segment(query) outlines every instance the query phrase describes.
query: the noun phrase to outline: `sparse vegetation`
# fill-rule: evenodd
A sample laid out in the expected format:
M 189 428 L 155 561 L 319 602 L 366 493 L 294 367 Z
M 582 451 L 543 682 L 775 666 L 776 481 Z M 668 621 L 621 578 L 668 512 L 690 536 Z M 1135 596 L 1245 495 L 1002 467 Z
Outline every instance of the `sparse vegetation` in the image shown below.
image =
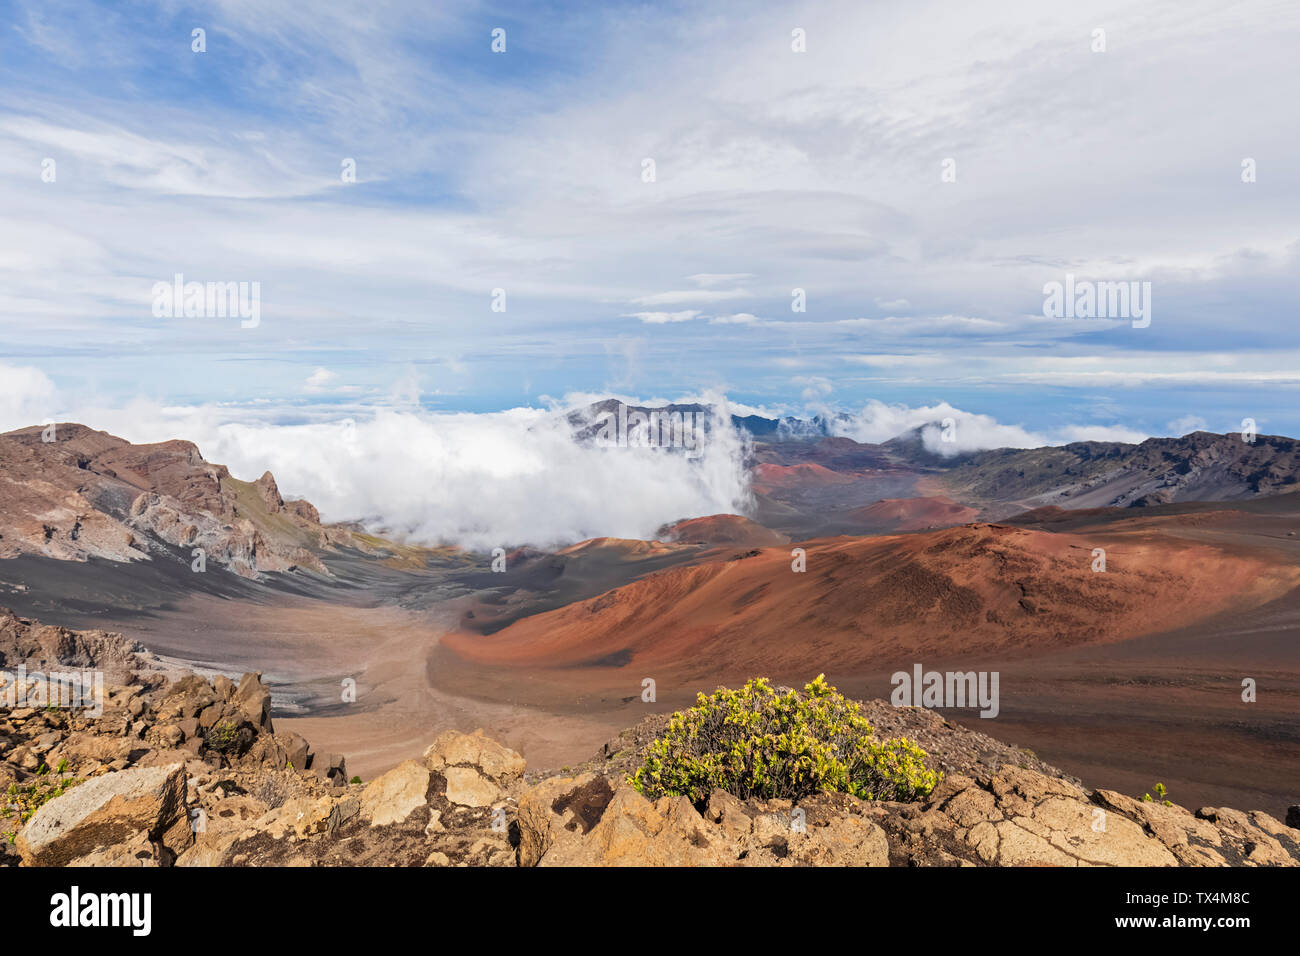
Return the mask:
M 631 778 L 632 785 L 645 796 L 685 795 L 698 804 L 717 788 L 741 797 L 796 799 L 820 791 L 844 792 L 869 800 L 913 800 L 931 793 L 941 776 L 925 766 L 926 752 L 905 738 L 878 741 L 857 703 L 845 699 L 820 675 L 802 691 L 773 689 L 765 678 L 752 679 L 740 690 L 720 689 L 708 696 L 700 693 L 696 707 L 674 714 L 661 736 L 649 746 L 644 763 Z
M 239 740 L 238 727 L 233 721 L 223 721 L 213 726 L 205 738 L 208 749 L 221 753 L 230 753 L 237 747 Z
M 290 796 L 290 792 L 283 778 L 278 775 L 267 775 L 261 779 L 251 793 L 254 798 L 266 804 L 269 809 L 277 809 L 282 806 Z
M 18 833 L 37 810 L 46 803 L 68 791 L 83 781 L 66 774 L 66 760 L 60 762 L 58 770 L 52 774 L 48 766 L 43 764 L 38 769 L 35 779 L 25 784 L 11 784 L 0 803 L 0 820 L 11 822 L 3 831 L 4 838 L 12 845 L 15 841 Z
M 1173 802 L 1166 798 L 1167 790 L 1163 783 L 1157 782 L 1153 789 L 1156 795 L 1154 800 L 1150 792 L 1144 794 L 1142 798 L 1143 802 L 1153 802 L 1158 799 L 1166 806 L 1173 806 Z

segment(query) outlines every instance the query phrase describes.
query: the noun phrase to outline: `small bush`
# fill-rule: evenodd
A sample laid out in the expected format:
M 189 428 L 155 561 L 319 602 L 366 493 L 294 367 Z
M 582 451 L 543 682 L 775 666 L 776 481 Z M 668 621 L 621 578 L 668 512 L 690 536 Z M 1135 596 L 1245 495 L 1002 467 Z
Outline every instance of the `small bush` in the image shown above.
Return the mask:
M 277 809 L 284 805 L 289 797 L 289 790 L 283 778 L 277 775 L 268 775 L 262 777 L 252 791 L 251 795 L 256 799 L 266 804 L 269 809 Z
M 631 784 L 645 796 L 684 795 L 699 804 L 716 788 L 740 797 L 797 799 L 819 791 L 845 792 L 867 800 L 914 800 L 931 793 L 941 776 L 924 765 L 926 752 L 905 738 L 878 741 L 856 702 L 848 701 L 820 676 L 799 691 L 779 693 L 763 678 L 751 680 L 741 690 L 720 689 L 710 696 L 699 694 L 697 707 L 673 715 L 661 736 L 649 746 L 643 766 L 631 777 Z
M 51 775 L 47 766 L 42 765 L 35 780 L 27 784 L 11 784 L 6 793 L 0 796 L 0 820 L 10 820 L 10 825 L 1 832 L 11 845 L 15 842 L 17 834 L 39 808 L 82 782 L 79 778 L 68 777 L 65 773 L 66 761 L 61 761 L 57 776 Z
M 205 738 L 205 742 L 208 749 L 224 754 L 233 752 L 239 744 L 238 724 L 227 720 L 213 726 Z
M 1166 806 L 1173 806 L 1173 802 L 1166 798 L 1167 794 L 1167 789 L 1163 783 L 1158 782 L 1154 788 L 1157 798 Z M 1145 802 L 1154 802 L 1150 792 L 1143 794 L 1142 800 Z

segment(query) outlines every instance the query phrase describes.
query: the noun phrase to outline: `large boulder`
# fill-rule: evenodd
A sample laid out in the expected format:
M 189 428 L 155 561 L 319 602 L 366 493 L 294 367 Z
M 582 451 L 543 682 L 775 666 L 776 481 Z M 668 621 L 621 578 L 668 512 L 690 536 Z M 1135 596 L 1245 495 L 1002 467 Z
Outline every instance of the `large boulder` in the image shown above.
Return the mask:
M 521 793 L 518 803 L 518 857 L 520 866 L 721 865 L 777 865 L 888 866 L 890 845 L 883 830 L 873 821 L 849 810 L 863 803 L 843 796 L 843 805 L 823 806 L 814 800 L 805 812 L 785 801 L 742 801 L 720 790 L 712 793 L 703 817 L 685 796 L 649 800 L 626 783 L 589 772 L 577 777 L 547 779 Z
M 557 841 L 575 841 L 598 821 L 613 792 L 604 778 L 591 772 L 577 777 L 561 777 L 549 778 L 526 790 L 519 797 L 516 816 L 519 831 L 518 860 L 520 867 L 536 866 Z M 595 803 L 597 796 L 601 801 L 594 809 L 594 818 L 584 819 L 578 815 L 584 802 Z
M 493 806 L 505 797 L 504 790 L 520 778 L 526 765 L 523 757 L 509 748 L 487 737 L 480 728 L 471 735 L 449 730 L 438 736 L 424 752 L 423 761 L 427 768 L 442 775 L 446 781 L 446 798 L 452 804 L 474 808 Z
M 582 852 L 567 861 L 562 854 L 548 854 L 541 865 L 564 865 L 578 862 L 605 866 L 642 865 L 665 866 L 726 865 L 735 862 L 735 854 L 725 839 L 708 825 L 685 797 L 666 797 L 652 802 L 625 783 L 620 783 L 596 826 L 582 843 Z
M 294 732 L 290 731 L 274 735 L 285 752 L 285 764 L 293 769 L 302 770 L 309 766 L 311 755 L 310 747 L 305 738 Z
M 926 805 L 904 813 L 902 822 L 909 836 L 935 847 L 949 845 L 961 861 L 1004 866 L 1048 865 L 1055 866 L 1175 866 L 1180 859 L 1163 841 L 1129 817 L 1098 805 L 1086 791 L 1070 782 L 1021 767 L 1003 767 L 985 786 L 958 774 L 944 781 Z
M 440 734 L 424 752 L 423 759 L 428 769 L 440 772 L 451 766 L 475 767 L 481 775 L 500 784 L 506 784 L 520 777 L 526 768 L 525 760 L 520 754 L 488 737 L 480 729 L 471 734 L 449 731 Z
M 501 789 L 491 780 L 472 767 L 448 767 L 443 772 L 446 783 L 445 796 L 450 803 L 467 807 L 486 807 L 492 805 L 503 797 Z
M 336 786 L 342 786 L 348 783 L 345 759 L 343 755 L 335 753 L 309 754 L 309 761 L 310 767 L 317 777 Z
M 361 794 L 360 815 L 374 826 L 378 826 L 403 822 L 416 810 L 426 805 L 431 777 L 431 771 L 417 760 L 407 760 L 371 782 Z
M 186 777 L 183 764 L 176 763 L 165 766 L 131 769 L 95 777 L 75 787 L 39 808 L 18 836 L 16 844 L 24 866 L 61 866 L 105 848 L 128 843 L 142 833 L 173 855 L 186 849 L 193 840 L 186 812 Z
M 262 682 L 260 673 L 245 673 L 231 699 L 243 717 L 260 730 L 273 731 L 271 716 L 271 693 Z
M 619 784 L 599 814 L 599 820 L 581 839 L 562 839 L 551 844 L 537 863 L 542 866 L 674 866 L 721 865 L 734 863 L 736 857 L 721 834 L 707 824 L 685 797 L 665 797 L 653 803 L 624 782 Z M 565 813 L 572 812 L 580 821 L 583 808 L 562 797 L 551 804 Z M 582 800 L 581 791 L 586 787 L 563 796 Z M 539 839 L 535 832 L 527 838 L 535 845 Z M 557 833 L 553 820 L 549 829 L 553 838 Z

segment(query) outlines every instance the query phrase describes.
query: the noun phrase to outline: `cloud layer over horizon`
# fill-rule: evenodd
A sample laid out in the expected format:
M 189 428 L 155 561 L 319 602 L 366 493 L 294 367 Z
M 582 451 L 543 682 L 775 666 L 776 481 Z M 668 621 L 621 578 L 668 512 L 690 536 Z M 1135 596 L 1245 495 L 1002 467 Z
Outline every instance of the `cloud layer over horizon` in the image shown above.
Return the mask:
M 793 411 L 733 404 L 722 394 L 680 396 L 680 402 L 701 402 L 714 408 L 702 454 L 693 459 L 656 449 L 583 447 L 575 442 L 566 414 L 609 396 L 632 405 L 657 407 L 667 400 L 576 393 L 543 405 L 483 413 L 428 411 L 412 395 L 403 403 L 353 407 L 343 416 L 333 407 L 275 408 L 264 405 L 164 405 L 141 397 L 124 405 L 74 409 L 39 370 L 0 365 L 0 431 L 50 422 L 75 421 L 140 444 L 181 438 L 195 443 L 206 460 L 226 465 L 235 477 L 250 481 L 271 470 L 284 496 L 310 499 L 327 522 L 355 521 L 420 544 L 454 544 L 478 550 L 527 544 L 539 547 L 562 546 L 593 537 L 652 538 L 661 526 L 678 520 L 722 513 L 747 513 L 752 505 L 747 438 L 730 425 L 730 414 L 784 417 Z M 828 416 L 833 434 L 875 444 L 919 428 L 926 449 L 945 456 L 997 447 L 1025 448 L 1083 440 L 1139 442 L 1149 435 L 1125 427 L 1073 429 L 1042 433 L 943 403 L 915 408 L 872 400 L 858 410 L 840 412 L 816 403 L 798 414 Z M 953 419 L 953 442 L 943 441 L 936 423 Z M 1189 420 L 1170 425 L 1201 427 L 1205 422 Z

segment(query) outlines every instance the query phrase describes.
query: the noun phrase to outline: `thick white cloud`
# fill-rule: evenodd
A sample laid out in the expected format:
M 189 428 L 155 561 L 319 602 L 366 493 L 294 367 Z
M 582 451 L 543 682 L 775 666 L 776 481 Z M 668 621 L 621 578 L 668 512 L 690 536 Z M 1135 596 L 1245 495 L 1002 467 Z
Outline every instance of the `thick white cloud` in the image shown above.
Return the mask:
M 332 423 L 295 426 L 223 425 L 201 441 L 205 454 L 247 475 L 269 466 L 283 489 L 311 499 L 332 520 L 365 520 L 426 543 L 447 542 L 480 549 L 521 544 L 552 546 L 596 536 L 648 538 L 666 521 L 745 509 L 748 498 L 748 479 L 743 470 L 740 436 L 714 423 L 702 455 L 695 460 L 656 449 L 580 447 L 573 442 L 569 426 L 561 415 L 528 408 L 504 412 L 433 414 L 385 409 L 353 424 Z
M 55 384 L 39 369 L 23 366 L 14 366 L 0 363 L 0 428 L 5 430 L 26 425 L 48 423 L 55 410 L 57 391 Z
M 1114 441 L 1136 443 L 1150 436 L 1143 432 L 1122 426 L 1068 426 L 1046 433 L 1001 423 L 988 415 L 966 412 L 947 403 L 915 407 L 872 400 L 859 412 L 847 418 L 833 420 L 834 433 L 862 442 L 882 442 L 916 428 L 920 428 L 923 445 L 930 452 L 948 457 L 969 452 L 998 448 L 1031 448 L 1077 441 Z
M 719 413 L 708 425 L 702 453 L 695 457 L 653 448 L 585 447 L 575 443 L 563 409 L 519 408 L 496 413 L 433 413 L 411 408 L 388 407 L 363 411 L 348 419 L 328 419 L 326 410 L 316 409 L 311 423 L 275 424 L 265 419 L 284 410 L 212 406 L 171 407 L 140 400 L 123 407 L 72 410 L 58 406 L 54 389 L 38 371 L 0 367 L 11 387 L 0 392 L 0 430 L 54 419 L 75 420 L 139 443 L 184 438 L 195 442 L 206 459 L 227 465 L 235 476 L 249 481 L 270 469 L 285 496 L 309 498 L 327 521 L 359 520 L 421 543 L 451 543 L 477 549 L 528 544 L 544 548 L 598 536 L 650 538 L 662 524 L 684 518 L 745 511 L 751 502 L 743 438 L 730 424 L 728 405 L 722 396 L 703 396 Z
M 52 421 L 78 421 L 140 443 L 182 438 L 194 441 L 207 460 L 228 465 L 234 475 L 248 481 L 271 469 L 284 495 L 311 499 L 327 521 L 362 521 L 422 543 L 452 543 L 477 549 L 524 544 L 555 546 L 597 536 L 648 538 L 666 522 L 719 513 L 744 513 L 752 503 L 744 437 L 729 425 L 731 414 L 779 417 L 790 410 L 755 408 L 730 402 L 721 392 L 682 396 L 675 401 L 713 406 L 702 453 L 693 458 L 656 449 L 587 447 L 576 444 L 565 413 L 610 396 L 631 405 L 658 406 L 667 400 L 575 393 L 541 407 L 489 413 L 436 413 L 420 409 L 417 393 L 397 389 L 388 406 L 279 408 L 256 404 L 167 406 L 139 398 L 123 406 L 72 405 L 39 370 L 26 367 L 0 366 L 0 430 Z M 800 379 L 813 410 L 827 416 L 835 434 L 870 443 L 883 442 L 919 427 L 925 448 L 944 456 L 999 447 L 1026 448 L 1084 440 L 1138 442 L 1149 435 L 1124 426 L 1072 425 L 1044 433 L 965 411 L 946 402 L 916 407 L 871 400 L 859 412 L 843 417 L 819 401 L 831 390 L 829 382 L 816 376 Z M 281 424 L 289 412 L 303 422 Z M 945 441 L 943 422 L 952 421 Z

